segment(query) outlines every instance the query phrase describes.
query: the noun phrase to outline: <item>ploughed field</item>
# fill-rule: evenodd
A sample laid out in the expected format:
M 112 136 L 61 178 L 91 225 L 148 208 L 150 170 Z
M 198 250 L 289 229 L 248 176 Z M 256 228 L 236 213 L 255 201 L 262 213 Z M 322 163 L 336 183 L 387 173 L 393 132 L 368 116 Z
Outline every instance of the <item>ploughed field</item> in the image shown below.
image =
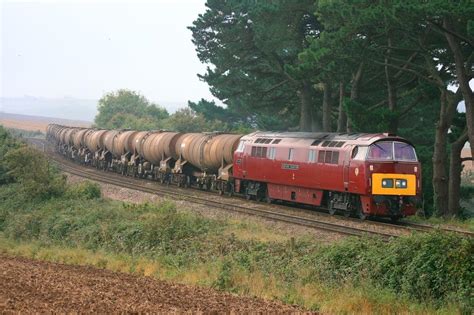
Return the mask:
M 278 303 L 256 298 L 240 297 L 206 288 L 195 287 L 155 280 L 147 277 L 139 277 L 86 266 L 75 266 L 43 262 L 21 258 L 16 258 L 0 255 L 0 313 L 13 311 L 26 312 L 92 312 L 96 313 L 111 312 L 216 312 L 260 312 L 269 313 L 302 311 L 300 309 Z
M 0 113 L 0 124 L 6 128 L 11 128 L 24 130 L 29 131 L 39 131 L 45 133 L 47 128 L 48 124 L 53 123 L 59 123 L 68 124 L 72 126 L 83 127 L 90 127 L 91 123 L 83 121 L 79 121 L 63 119 L 56 118 L 44 117 L 25 115 L 5 113 Z

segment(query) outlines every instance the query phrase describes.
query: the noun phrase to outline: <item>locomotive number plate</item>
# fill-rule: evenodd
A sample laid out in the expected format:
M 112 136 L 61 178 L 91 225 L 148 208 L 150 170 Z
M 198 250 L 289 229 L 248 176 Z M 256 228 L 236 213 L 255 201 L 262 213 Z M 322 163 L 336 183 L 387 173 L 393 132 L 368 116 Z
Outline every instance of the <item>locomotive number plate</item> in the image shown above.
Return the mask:
M 299 169 L 299 165 L 291 164 L 283 163 L 281 167 L 283 168 L 281 169 L 292 170 L 297 170 Z

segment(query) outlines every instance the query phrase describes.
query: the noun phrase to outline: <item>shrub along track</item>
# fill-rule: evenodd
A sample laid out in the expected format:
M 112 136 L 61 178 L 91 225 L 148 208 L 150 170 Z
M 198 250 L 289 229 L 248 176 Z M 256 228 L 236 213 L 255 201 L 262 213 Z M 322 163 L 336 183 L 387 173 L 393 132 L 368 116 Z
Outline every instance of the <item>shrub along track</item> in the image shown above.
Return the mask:
M 445 231 L 461 233 L 467 236 L 474 236 L 473 232 L 437 227 L 429 225 L 401 222 L 396 224 L 378 221 L 362 221 L 358 219 L 337 217 L 332 216 L 327 213 L 275 204 L 271 205 L 254 202 L 248 202 L 240 198 L 232 197 L 225 197 L 195 189 L 186 189 L 161 185 L 156 182 L 139 180 L 129 177 L 125 177 L 115 173 L 101 171 L 91 167 L 80 166 L 57 153 L 48 142 L 42 139 L 30 138 L 29 142 L 40 150 L 45 151 L 50 159 L 54 161 L 62 171 L 81 177 L 104 183 L 166 197 L 203 205 L 214 208 L 237 212 L 273 220 L 350 236 L 358 236 L 369 235 L 378 236 L 386 240 L 415 231 L 426 232 L 438 229 Z

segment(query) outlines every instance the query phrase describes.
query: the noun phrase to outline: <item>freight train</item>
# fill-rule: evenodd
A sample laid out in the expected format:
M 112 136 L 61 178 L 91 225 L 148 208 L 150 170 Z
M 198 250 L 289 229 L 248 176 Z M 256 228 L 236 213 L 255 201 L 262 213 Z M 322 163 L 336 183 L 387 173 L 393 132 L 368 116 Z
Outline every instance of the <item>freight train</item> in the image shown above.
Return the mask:
M 389 134 L 349 133 L 257 132 L 245 135 L 220 133 L 183 133 L 162 131 L 106 130 L 70 127 L 52 124 L 47 127 L 47 139 L 54 144 L 59 152 L 80 163 L 130 176 L 153 179 L 165 184 L 173 183 L 181 187 L 197 187 L 207 190 L 213 190 L 223 194 L 239 194 L 246 198 L 270 203 L 283 201 L 326 209 L 330 214 L 341 213 L 346 216 L 356 216 L 362 219 L 369 217 L 388 217 L 394 220 L 415 214 L 421 200 L 421 167 L 412 144 L 405 139 Z

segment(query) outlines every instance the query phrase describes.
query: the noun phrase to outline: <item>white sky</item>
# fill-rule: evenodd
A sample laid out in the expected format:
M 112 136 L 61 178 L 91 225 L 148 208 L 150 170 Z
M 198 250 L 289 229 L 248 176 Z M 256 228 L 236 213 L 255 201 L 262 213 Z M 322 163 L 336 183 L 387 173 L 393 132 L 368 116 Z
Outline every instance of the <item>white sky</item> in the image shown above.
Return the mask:
M 109 1 L 38 1 L 34 2 L 0 0 L 1 20 L 1 46 L 0 97 L 19 97 L 26 96 L 56 98 L 69 97 L 91 99 L 98 99 L 106 92 L 122 88 L 126 88 L 139 91 L 149 99 L 158 102 L 162 101 L 183 102 L 205 98 L 212 98 L 207 85 L 197 79 L 197 73 L 204 73 L 205 67 L 197 58 L 191 39 L 191 33 L 186 27 L 191 25 L 198 15 L 205 11 L 204 0 Z

